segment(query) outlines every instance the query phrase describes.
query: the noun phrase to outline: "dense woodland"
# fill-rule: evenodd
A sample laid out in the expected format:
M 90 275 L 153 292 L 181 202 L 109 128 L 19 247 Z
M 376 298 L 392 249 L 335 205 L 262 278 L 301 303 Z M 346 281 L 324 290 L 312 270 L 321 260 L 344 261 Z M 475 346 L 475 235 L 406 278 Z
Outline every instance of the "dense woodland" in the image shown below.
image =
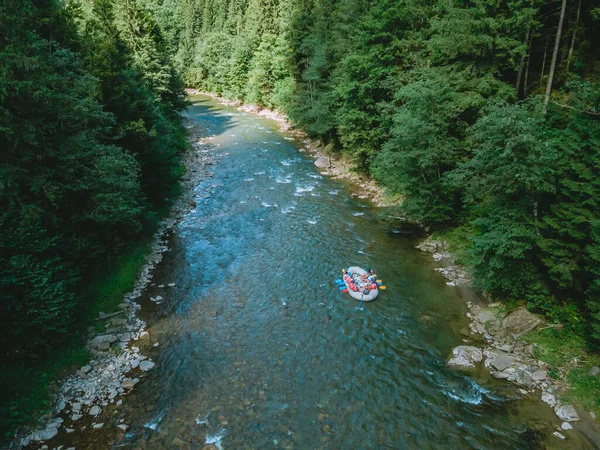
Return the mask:
M 82 327 L 80 320 L 91 300 L 83 293 L 93 275 L 153 224 L 155 212 L 169 196 L 181 172 L 179 157 L 186 143 L 179 113 L 185 106 L 184 85 L 284 111 L 294 123 L 334 151 L 352 156 L 358 170 L 372 175 L 393 194 L 402 195 L 402 213 L 435 229 L 459 228 L 471 240 L 465 256 L 480 287 L 501 298 L 522 302 L 573 332 L 586 335 L 592 347 L 600 342 L 600 174 L 600 1 L 474 0 L 5 0 L 0 3 L 0 302 L 2 359 L 10 364 L 48 355 Z
M 592 345 L 600 343 L 600 65 L 600 4 L 597 0 L 527 1 L 480 0 L 140 0 L 153 15 L 163 31 L 177 67 L 188 86 L 284 111 L 293 122 L 334 150 L 353 156 L 359 170 L 372 174 L 389 191 L 403 196 L 402 210 L 412 218 L 438 229 L 460 227 L 471 241 L 465 255 L 479 286 L 498 297 L 521 301 L 575 332 L 585 333 Z
M 3 382 L 0 420 L 3 429 L 12 417 L 20 417 L 10 400 L 12 394 L 19 390 L 19 380 L 10 377 L 51 354 L 60 354 L 60 348 L 89 325 L 82 320 L 94 300 L 86 288 L 133 241 L 152 228 L 157 211 L 171 194 L 181 172 L 179 156 L 187 146 L 179 112 L 186 106 L 182 82 L 171 63 L 167 43 L 150 15 L 135 3 L 97 0 L 88 12 L 75 3 L 65 4 L 50 0 L 5 0 L 0 3 L 0 316 Z

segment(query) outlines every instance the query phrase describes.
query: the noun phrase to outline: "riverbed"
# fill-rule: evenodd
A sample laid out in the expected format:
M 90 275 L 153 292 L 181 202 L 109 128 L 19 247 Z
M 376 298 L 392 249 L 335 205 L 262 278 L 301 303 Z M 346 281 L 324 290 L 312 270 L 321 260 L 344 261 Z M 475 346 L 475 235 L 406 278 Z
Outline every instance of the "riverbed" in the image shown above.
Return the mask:
M 451 448 L 587 448 L 575 437 L 564 443 L 550 435 L 558 421 L 550 408 L 536 400 L 524 399 L 515 387 L 479 374 L 465 374 L 445 367 L 450 350 L 464 341 L 459 331 L 467 326 L 465 296 L 477 302 L 472 293 L 447 286 L 444 279 L 434 271 L 428 256 L 415 249 L 416 241 L 391 224 L 377 220 L 377 208 L 358 198 L 352 187 L 321 175 L 299 141 L 279 130 L 276 122 L 220 104 L 206 96 L 194 96 L 187 114 L 205 135 L 196 157 L 211 156 L 215 162 L 208 175 L 192 187 L 193 203 L 168 240 L 168 249 L 141 301 L 141 317 L 148 323 L 152 346 L 148 351 L 156 365 L 117 409 L 110 412 L 103 429 L 76 433 L 60 440 L 66 447 L 89 448 L 251 448 L 295 449 L 388 448 L 402 449 Z M 340 291 L 335 282 L 344 266 L 373 267 L 386 287 L 375 302 L 361 304 Z M 128 425 L 126 432 L 116 427 L 119 423 Z

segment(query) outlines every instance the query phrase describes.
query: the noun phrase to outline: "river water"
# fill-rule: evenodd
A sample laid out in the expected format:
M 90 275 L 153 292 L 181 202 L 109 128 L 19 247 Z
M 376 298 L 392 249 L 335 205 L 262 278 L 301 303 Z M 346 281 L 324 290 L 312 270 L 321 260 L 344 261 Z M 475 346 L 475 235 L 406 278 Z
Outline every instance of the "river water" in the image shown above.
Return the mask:
M 210 138 L 204 151 L 219 156 L 210 176 L 195 187 L 196 203 L 170 238 L 170 249 L 154 276 L 155 285 L 175 283 L 173 288 L 150 287 L 147 296 L 163 295 L 165 301 L 158 306 L 144 298 L 142 315 L 149 325 L 152 339 L 160 344 L 149 353 L 157 365 L 137 387 L 113 419 L 123 418 L 130 427 L 126 434 L 109 428 L 78 437 L 77 448 L 200 448 L 211 443 L 217 448 L 295 449 L 434 448 L 542 448 L 554 417 L 549 408 L 532 401 L 522 401 L 516 389 L 506 383 L 446 369 L 445 362 L 452 347 L 463 342 L 459 330 L 467 326 L 465 298 L 433 271 L 430 257 L 413 249 L 416 242 L 376 218 L 376 209 L 352 195 L 352 188 L 322 176 L 302 151 L 302 144 L 278 131 L 276 122 L 220 105 L 210 98 L 197 96 L 188 112 Z M 361 305 L 335 286 L 343 266 L 372 266 L 387 287 L 375 302 Z

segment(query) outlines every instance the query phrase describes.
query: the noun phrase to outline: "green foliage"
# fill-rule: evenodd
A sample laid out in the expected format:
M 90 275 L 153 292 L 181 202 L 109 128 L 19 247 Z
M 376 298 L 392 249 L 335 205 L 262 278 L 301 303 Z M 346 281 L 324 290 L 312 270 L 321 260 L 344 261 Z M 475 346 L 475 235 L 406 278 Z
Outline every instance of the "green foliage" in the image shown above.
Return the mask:
M 94 283 L 103 267 L 111 265 L 131 242 L 135 242 L 153 225 L 154 210 L 162 207 L 181 174 L 179 155 L 186 149 L 185 134 L 178 111 L 185 106 L 180 78 L 174 70 L 163 37 L 146 12 L 133 2 L 95 1 L 93 7 L 81 8 L 74 2 L 8 0 L 0 5 L 0 240 L 0 344 L 3 349 L 1 375 L 14 389 L 2 392 L 2 423 L 10 427 L 23 422 L 49 397 L 40 393 L 46 383 L 72 362 L 81 360 L 81 337 L 90 315 L 122 295 L 125 284 L 130 286 L 134 270 L 127 270 L 127 277 L 100 301 L 84 287 Z M 47 362 L 49 355 L 61 355 L 57 364 Z M 141 260 L 135 259 L 136 271 Z

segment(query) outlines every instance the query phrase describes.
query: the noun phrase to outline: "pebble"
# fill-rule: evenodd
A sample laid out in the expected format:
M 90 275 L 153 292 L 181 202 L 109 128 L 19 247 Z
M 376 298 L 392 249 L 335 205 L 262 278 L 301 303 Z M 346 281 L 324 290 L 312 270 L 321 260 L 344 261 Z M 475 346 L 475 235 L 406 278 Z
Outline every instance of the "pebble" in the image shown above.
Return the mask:
M 566 437 L 560 433 L 558 432 L 554 432 L 553 435 L 558 438 L 564 440 L 566 439 Z
M 74 414 L 71 416 L 71 420 L 74 421 L 76 421 L 80 419 L 82 419 L 80 418 L 84 416 L 81 414 Z
M 101 413 L 101 409 L 99 406 L 95 405 L 89 410 L 89 414 L 95 416 Z
M 128 425 L 124 424 L 121 424 L 117 425 L 117 427 L 118 428 L 125 432 L 129 427 Z
M 104 423 L 94 423 L 96 424 L 92 424 L 92 428 L 95 429 L 101 429 L 104 425 Z
M 571 430 L 574 428 L 567 422 L 563 422 L 561 426 L 562 429 L 565 430 Z
M 169 283 L 168 285 L 169 287 L 173 287 L 177 284 L 173 283 Z

